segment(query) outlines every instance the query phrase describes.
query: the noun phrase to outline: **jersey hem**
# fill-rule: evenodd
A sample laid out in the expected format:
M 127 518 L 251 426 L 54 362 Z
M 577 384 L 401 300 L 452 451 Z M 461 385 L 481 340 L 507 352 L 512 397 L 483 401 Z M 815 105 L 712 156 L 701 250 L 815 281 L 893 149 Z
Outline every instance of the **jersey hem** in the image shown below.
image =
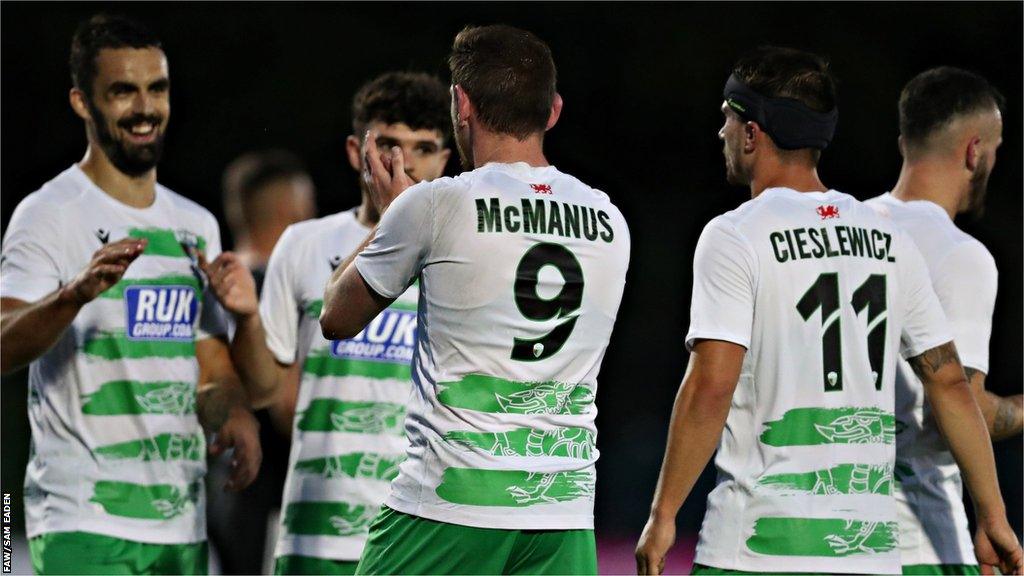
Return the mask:
M 712 340 L 720 340 L 740 345 L 749 351 L 750 347 L 750 338 L 745 339 L 735 335 L 722 332 L 704 331 L 698 331 L 687 334 L 686 343 L 687 350 L 691 352 L 694 345 L 694 341 L 703 339 Z
M 314 541 L 303 541 L 305 537 L 315 541 L 320 537 L 287 536 L 279 537 L 278 544 L 275 548 L 274 555 L 275 560 L 288 556 L 300 556 L 335 561 L 358 562 L 365 546 L 365 536 L 357 542 L 340 542 L 327 545 L 318 543 Z
M 927 344 L 915 346 L 916 347 L 904 349 L 904 358 L 907 359 L 913 358 L 927 351 L 944 344 L 955 341 L 954 340 L 953 336 L 948 334 L 948 333 L 925 342 L 927 342 Z
M 856 574 L 874 573 L 879 574 L 900 574 L 901 570 L 899 555 L 893 554 L 893 560 L 866 559 L 856 560 L 849 557 L 838 558 L 810 557 L 790 557 L 783 559 L 761 556 L 741 559 L 736 557 L 725 558 L 698 551 L 694 559 L 695 563 L 714 568 L 756 573 L 775 572 L 788 573 L 799 572 Z
M 512 530 L 594 530 L 593 515 L 585 516 L 569 514 L 561 515 L 531 515 L 527 516 L 473 513 L 457 508 L 444 508 L 401 500 L 392 495 L 386 500 L 385 505 L 396 511 L 434 521 L 478 528 L 486 528 Z
M 53 523 L 57 525 L 41 528 L 26 528 L 26 537 L 30 539 L 52 533 L 73 532 L 82 532 L 115 538 L 131 542 L 161 545 L 196 544 L 208 541 L 204 530 L 195 531 L 189 536 L 168 536 L 163 530 L 135 527 L 130 528 L 113 525 L 108 521 L 92 520 L 84 520 L 71 524 Z
M 354 264 L 360 275 L 367 285 L 380 296 L 391 299 L 397 299 L 404 291 L 404 289 L 397 294 L 393 295 L 387 290 L 383 288 L 377 280 L 366 273 L 363 269 L 365 265 L 361 255 L 356 257 Z

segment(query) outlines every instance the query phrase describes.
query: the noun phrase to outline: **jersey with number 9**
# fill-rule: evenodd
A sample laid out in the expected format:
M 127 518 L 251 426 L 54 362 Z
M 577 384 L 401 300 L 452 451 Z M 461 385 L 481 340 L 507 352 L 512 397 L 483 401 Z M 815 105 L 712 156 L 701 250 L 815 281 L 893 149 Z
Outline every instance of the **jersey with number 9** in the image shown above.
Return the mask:
M 367 285 L 385 297 L 399 296 L 414 279 L 420 279 L 419 334 L 413 365 L 414 390 L 405 424 L 412 446 L 386 504 L 395 510 L 435 520 L 477 527 L 512 529 L 592 529 L 596 458 L 595 399 L 597 378 L 622 296 L 631 243 L 626 223 L 607 195 L 552 167 L 492 163 L 456 177 L 418 184 L 402 194 L 383 217 L 375 239 L 355 262 Z

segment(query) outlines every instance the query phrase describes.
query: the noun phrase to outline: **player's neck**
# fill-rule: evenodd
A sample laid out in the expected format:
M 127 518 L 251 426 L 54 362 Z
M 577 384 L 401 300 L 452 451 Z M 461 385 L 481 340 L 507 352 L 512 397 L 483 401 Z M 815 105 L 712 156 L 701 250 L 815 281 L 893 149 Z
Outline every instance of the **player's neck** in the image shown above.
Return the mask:
M 960 180 L 955 174 L 951 174 L 941 163 L 925 162 L 905 162 L 902 167 L 898 181 L 891 191 L 892 196 L 902 201 L 926 200 L 938 205 L 948 214 L 950 218 L 954 219 L 958 211 L 961 185 Z
M 233 251 L 238 256 L 240 264 L 251 270 L 257 268 L 265 268 L 269 258 L 269 253 L 256 247 L 249 237 L 240 237 L 236 242 Z
M 510 135 L 492 133 L 485 130 L 477 130 L 473 135 L 472 150 L 474 166 L 479 167 L 489 163 L 510 163 L 523 162 L 533 167 L 544 167 L 549 165 L 542 148 L 543 134 L 532 135 L 524 140 L 519 140 Z
M 825 192 L 829 189 L 823 184 L 818 176 L 816 168 L 799 165 L 787 164 L 778 164 L 771 170 L 755 173 L 750 185 L 752 198 L 755 198 L 768 188 L 782 187 L 794 190 L 798 192 Z
M 123 204 L 136 208 L 145 208 L 151 206 L 155 200 L 156 171 L 155 167 L 139 177 L 133 177 L 125 174 L 115 167 L 101 150 L 90 144 L 83 158 L 79 163 L 79 167 L 98 188 Z
M 268 261 L 279 238 L 281 233 L 286 226 L 279 223 L 274 226 L 265 226 L 258 229 L 244 239 L 248 255 L 247 266 L 251 269 L 258 267 L 265 268 Z
M 361 197 L 361 203 L 358 207 L 356 213 L 356 218 L 359 224 L 366 228 L 372 228 L 378 224 L 380 216 L 370 199 L 367 192 L 363 189 Z

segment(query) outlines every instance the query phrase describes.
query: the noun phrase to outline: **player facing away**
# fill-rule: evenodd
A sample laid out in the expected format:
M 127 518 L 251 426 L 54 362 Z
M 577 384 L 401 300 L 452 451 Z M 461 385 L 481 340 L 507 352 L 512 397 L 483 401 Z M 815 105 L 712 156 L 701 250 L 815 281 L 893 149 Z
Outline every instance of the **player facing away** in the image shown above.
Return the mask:
M 197 251 L 220 252 L 219 225 L 208 211 L 157 183 L 156 170 L 170 113 L 168 63 L 157 38 L 139 24 L 120 17 L 97 16 L 81 24 L 72 40 L 70 104 L 86 126 L 88 145 L 85 157 L 23 200 L 13 214 L 3 245 L 0 291 L 0 344 L 3 373 L 30 363 L 28 412 L 32 433 L 32 454 L 25 477 L 26 522 L 33 567 L 37 573 L 157 574 L 206 573 L 208 569 L 204 510 L 205 430 L 217 434 L 211 453 L 234 447 L 234 470 L 226 487 L 239 491 L 254 479 L 261 458 L 256 426 L 223 339 L 223 318 L 197 267 Z
M 449 61 L 452 78 L 452 117 L 456 141 L 467 171 L 458 176 L 414 185 L 404 172 L 404 156 L 398 149 L 382 156 L 371 138 L 367 145 L 368 178 L 383 215 L 358 256 L 338 268 L 327 287 L 320 323 L 327 338 L 351 338 L 418 279 L 420 288 L 418 335 L 412 370 L 414 388 L 404 425 L 411 445 L 380 516 L 375 519 L 357 573 L 595 574 L 597 569 L 593 525 L 596 451 L 594 417 L 597 376 L 621 299 L 629 254 L 629 234 L 624 220 L 607 195 L 554 168 L 543 155 L 543 134 L 557 122 L 563 103 L 556 91 L 556 73 L 549 47 L 533 34 L 503 25 L 465 28 L 456 36 Z
M 894 417 L 895 357 L 903 355 L 919 374 L 983 517 L 992 518 L 978 534 L 1001 550 L 1004 568 L 1020 567 L 1020 548 L 1006 521 L 985 424 L 969 390 L 946 323 L 923 262 L 912 241 L 863 203 L 823 185 L 816 172 L 817 159 L 832 137 L 837 117 L 835 84 L 825 61 L 816 55 L 784 48 L 762 47 L 739 59 L 724 89 L 722 139 L 729 183 L 749 185 L 753 199 L 709 222 L 696 247 L 691 324 L 686 338 L 691 360 L 674 408 L 665 458 L 648 521 L 636 550 L 639 573 L 660 573 L 675 535 L 675 514 L 717 446 L 718 484 L 710 495 L 698 545 L 694 574 L 714 574 L 729 570 L 757 572 L 899 573 L 897 508 L 892 496 L 896 425 Z
M 411 365 L 416 335 L 417 286 L 410 286 L 360 333 L 347 339 L 330 340 L 323 338 L 318 324 L 325 285 L 334 270 L 354 253 L 380 218 L 361 178 L 362 202 L 357 208 L 288 227 L 271 255 L 258 308 L 252 277 L 236 256 L 226 252 L 210 266 L 211 281 L 239 325 L 231 346 L 241 372 L 257 397 L 275 396 L 275 407 L 284 415 L 293 416 L 291 453 L 284 493 L 274 572 L 278 574 L 353 574 L 365 544 L 370 522 L 378 513 L 408 446 L 403 427 L 407 402 L 412 390 Z M 411 180 L 430 180 L 441 177 L 451 151 L 444 146 L 451 134 L 446 87 L 436 78 L 422 73 L 394 72 L 380 76 L 361 87 L 352 103 L 353 131 L 346 144 L 350 166 L 362 172 L 364 135 L 371 132 L 377 147 L 400 147 Z
M 982 77 L 964 70 L 942 66 L 919 74 L 904 87 L 900 100 L 900 147 L 904 162 L 899 179 L 892 191 L 866 202 L 913 238 L 925 260 L 934 289 L 950 323 L 957 349 L 976 398 L 994 441 L 1022 433 L 1022 396 L 1002 398 L 985 390 L 985 379 L 989 369 L 989 343 L 997 286 L 997 272 L 994 259 L 984 245 L 958 228 L 952 219 L 959 214 L 980 213 L 1002 135 L 1001 109 L 1004 98 Z M 941 435 L 913 368 L 901 359 L 896 374 L 897 463 L 895 473 L 899 517 L 901 558 L 904 574 L 978 574 L 977 558 L 990 564 L 991 550 L 973 548 L 962 498 L 962 482 L 957 465 Z

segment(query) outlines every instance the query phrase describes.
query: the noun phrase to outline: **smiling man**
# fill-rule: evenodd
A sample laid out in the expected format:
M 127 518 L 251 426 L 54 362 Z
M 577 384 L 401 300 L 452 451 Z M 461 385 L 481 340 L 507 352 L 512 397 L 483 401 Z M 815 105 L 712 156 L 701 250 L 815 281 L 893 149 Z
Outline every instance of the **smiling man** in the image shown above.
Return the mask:
M 158 39 L 141 25 L 121 17 L 97 16 L 80 25 L 72 41 L 70 104 L 87 128 L 88 146 L 84 158 L 22 201 L 13 214 L 4 241 L 0 272 L 0 368 L 4 373 L 30 364 L 29 413 L 33 447 L 25 481 L 26 521 L 33 567 L 37 573 L 154 574 L 207 573 L 204 511 L 205 429 L 218 434 L 211 453 L 234 447 L 234 466 L 226 488 L 240 491 L 254 479 L 261 459 L 255 422 L 223 341 L 223 320 L 197 267 L 199 250 L 214 256 L 220 252 L 219 227 L 210 212 L 155 182 L 170 111 L 168 65 Z

